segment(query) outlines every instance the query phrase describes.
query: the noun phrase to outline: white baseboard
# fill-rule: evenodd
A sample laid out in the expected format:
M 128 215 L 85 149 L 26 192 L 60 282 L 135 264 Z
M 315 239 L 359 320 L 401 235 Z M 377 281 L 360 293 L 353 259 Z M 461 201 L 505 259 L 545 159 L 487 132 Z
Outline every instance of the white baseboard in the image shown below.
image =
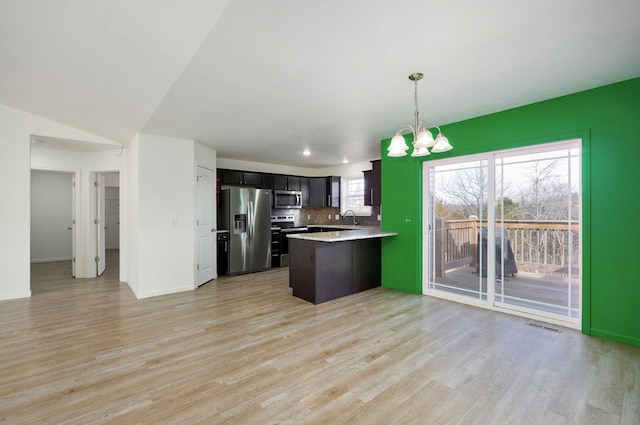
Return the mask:
M 141 299 L 170 294 L 175 293 L 194 290 L 194 286 L 185 286 L 187 287 L 174 288 L 166 290 L 156 291 L 149 292 L 136 294 L 134 290 L 134 293 L 138 299 Z
M 7 294 L 0 293 L 0 300 L 7 300 L 32 297 L 31 296 L 31 290 L 28 291 L 15 293 L 5 293 Z
M 72 257 L 63 257 L 61 258 L 55 258 L 35 259 L 31 259 L 31 263 L 37 263 L 50 262 L 67 261 L 71 261 L 72 259 Z

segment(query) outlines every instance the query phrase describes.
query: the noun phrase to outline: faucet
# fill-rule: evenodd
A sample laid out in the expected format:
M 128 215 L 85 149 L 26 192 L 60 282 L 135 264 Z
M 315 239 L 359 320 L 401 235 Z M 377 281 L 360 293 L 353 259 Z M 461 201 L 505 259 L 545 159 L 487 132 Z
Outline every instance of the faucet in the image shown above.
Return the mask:
M 350 210 L 346 210 L 342 215 L 344 217 L 348 216 L 347 215 L 350 211 L 353 216 L 353 224 L 354 226 L 358 224 L 355 213 L 353 210 L 349 209 Z

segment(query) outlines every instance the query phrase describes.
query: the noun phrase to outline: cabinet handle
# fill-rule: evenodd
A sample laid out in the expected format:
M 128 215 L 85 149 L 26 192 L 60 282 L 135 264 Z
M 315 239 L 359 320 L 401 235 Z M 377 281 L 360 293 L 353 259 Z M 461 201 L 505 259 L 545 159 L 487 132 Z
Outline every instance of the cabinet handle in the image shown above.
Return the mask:
M 370 196 L 371 204 L 373 205 L 374 203 L 373 188 L 371 188 L 370 191 Z

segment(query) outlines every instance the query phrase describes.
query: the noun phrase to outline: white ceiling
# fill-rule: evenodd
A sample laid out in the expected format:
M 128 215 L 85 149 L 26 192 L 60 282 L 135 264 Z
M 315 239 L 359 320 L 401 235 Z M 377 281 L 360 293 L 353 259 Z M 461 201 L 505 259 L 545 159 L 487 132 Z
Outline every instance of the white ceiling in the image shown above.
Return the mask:
M 640 0 L 373 0 L 276 1 L 254 0 L 3 0 L 0 4 L 0 103 L 56 120 L 127 145 L 137 131 L 196 140 L 215 149 L 220 157 L 308 167 L 337 166 L 343 159 L 358 161 L 379 158 L 380 140 L 392 136 L 399 123 L 413 120 L 413 84 L 407 78 L 411 72 L 426 74 L 419 86 L 420 115 L 431 124 L 445 124 L 640 76 Z M 308 158 L 300 155 L 306 147 L 313 153 Z

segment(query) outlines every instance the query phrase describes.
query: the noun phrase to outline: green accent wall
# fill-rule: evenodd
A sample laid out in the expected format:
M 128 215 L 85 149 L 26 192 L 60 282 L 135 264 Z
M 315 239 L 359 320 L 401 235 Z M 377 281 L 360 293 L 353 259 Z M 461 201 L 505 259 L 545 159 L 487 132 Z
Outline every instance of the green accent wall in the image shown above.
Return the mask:
M 382 286 L 414 293 L 422 293 L 421 276 L 422 162 L 431 160 L 578 138 L 583 139 L 583 282 L 582 329 L 584 333 L 633 345 L 640 346 L 640 226 L 640 176 L 640 78 L 618 83 L 525 106 L 442 126 L 442 130 L 454 147 L 452 151 L 423 158 L 404 157 L 390 158 L 386 156 L 389 139 L 381 141 L 382 173 L 382 230 L 399 232 L 397 237 L 382 239 Z

